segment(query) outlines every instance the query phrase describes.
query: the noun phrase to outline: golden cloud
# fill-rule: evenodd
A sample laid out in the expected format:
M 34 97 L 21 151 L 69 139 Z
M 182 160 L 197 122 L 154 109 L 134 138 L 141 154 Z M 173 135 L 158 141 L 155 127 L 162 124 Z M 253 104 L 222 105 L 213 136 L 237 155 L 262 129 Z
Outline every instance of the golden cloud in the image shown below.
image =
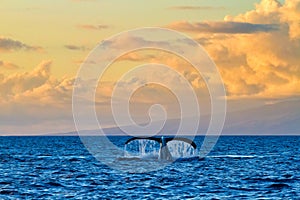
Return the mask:
M 201 22 L 197 23 L 179 22 L 175 22 L 168 26 L 186 31 L 191 32 L 195 37 L 205 48 L 216 63 L 221 73 L 226 86 L 228 95 L 233 98 L 247 97 L 272 98 L 277 98 L 295 96 L 300 95 L 300 66 L 299 62 L 300 54 L 300 17 L 300 0 L 287 0 L 282 6 L 277 0 L 262 0 L 253 10 L 236 16 L 226 16 L 223 22 Z
M 41 62 L 33 71 L 22 73 L 17 73 L 7 76 L 0 76 L 0 102 L 13 103 L 32 104 L 53 105 L 70 104 L 74 78 L 67 78 L 57 79 L 51 75 L 51 67 L 52 61 L 49 60 Z
M 31 134 L 35 132 L 40 133 L 46 130 L 42 127 L 47 127 L 47 131 L 51 132 L 71 130 L 74 130 L 71 111 L 71 100 L 73 88 L 74 78 L 65 77 L 60 79 L 54 77 L 51 73 L 51 67 L 52 61 L 46 60 L 40 63 L 34 70 L 23 73 L 17 73 L 9 75 L 0 74 L 0 111 L 1 131 L 11 133 L 24 133 L 23 128 L 32 132 L 27 132 L 27 134 Z M 19 129 L 18 127 L 24 127 Z

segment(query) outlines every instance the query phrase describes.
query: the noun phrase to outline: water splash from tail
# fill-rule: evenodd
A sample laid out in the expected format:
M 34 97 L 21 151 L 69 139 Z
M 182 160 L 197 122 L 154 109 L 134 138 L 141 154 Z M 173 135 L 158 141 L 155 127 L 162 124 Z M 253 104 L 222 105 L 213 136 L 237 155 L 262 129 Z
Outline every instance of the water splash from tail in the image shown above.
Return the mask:
M 149 140 L 143 139 L 139 140 L 136 140 L 129 143 L 125 145 L 125 157 L 141 157 L 139 158 L 153 156 L 158 156 L 159 152 L 160 146 L 157 142 Z
M 167 145 L 171 154 L 173 158 L 177 159 L 178 158 L 186 158 L 193 157 L 197 155 L 196 151 L 190 144 L 180 141 L 170 141 Z
M 135 140 L 125 145 L 124 149 L 124 153 L 125 151 L 124 157 L 131 158 L 129 157 L 147 158 L 152 157 L 159 158 L 160 150 L 160 144 L 155 141 L 151 140 L 143 139 L 138 139 L 140 140 Z M 174 141 L 167 142 L 167 146 L 171 154 L 174 159 L 183 158 L 188 158 L 192 157 L 197 156 L 197 153 L 195 149 L 189 144 L 185 142 L 181 141 Z

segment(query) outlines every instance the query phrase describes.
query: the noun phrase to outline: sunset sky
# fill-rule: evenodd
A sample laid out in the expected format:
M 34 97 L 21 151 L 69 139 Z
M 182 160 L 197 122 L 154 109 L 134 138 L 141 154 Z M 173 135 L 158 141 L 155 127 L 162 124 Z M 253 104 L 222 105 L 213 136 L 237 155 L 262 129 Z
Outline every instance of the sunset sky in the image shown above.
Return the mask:
M 74 79 L 80 66 L 91 50 L 95 48 L 98 43 L 115 34 L 131 29 L 143 27 L 160 27 L 172 29 L 184 33 L 198 42 L 202 45 L 217 65 L 226 88 L 228 103 L 228 112 L 238 112 L 291 101 L 297 107 L 278 106 L 278 114 L 285 113 L 284 117 L 278 120 L 299 119 L 299 113 L 287 114 L 299 108 L 300 78 L 300 0 L 294 0 L 279 1 L 273 0 L 249 0 L 245 1 L 229 0 L 215 0 L 211 1 L 197 0 L 154 0 L 150 1 L 116 0 L 105 1 L 99 0 L 69 0 L 37 1 L 2 0 L 0 8 L 0 135 L 19 134 L 37 134 L 66 132 L 75 130 L 72 115 L 72 94 Z M 116 62 L 112 71 L 107 73 L 102 85 L 98 89 L 97 97 L 100 102 L 105 102 L 98 108 L 100 113 L 104 112 L 110 104 L 102 99 L 107 99 L 111 95 L 113 82 L 125 71 L 133 66 L 144 63 L 161 61 L 183 73 L 186 78 L 198 92 L 199 97 L 204 94 L 205 86 L 195 73 L 189 64 L 164 52 L 143 51 L 125 55 Z M 164 89 L 154 88 L 149 89 L 134 97 L 139 105 L 153 103 L 160 101 L 159 97 L 165 93 Z M 172 95 L 167 95 L 165 104 L 176 114 L 171 104 L 174 100 Z M 259 113 L 255 112 L 253 119 L 260 117 Z M 151 101 L 145 101 L 148 95 L 152 97 Z M 113 124 L 107 120 L 107 126 Z M 269 116 L 268 121 L 275 117 Z M 124 40 L 124 44 L 131 42 Z M 144 108 L 138 108 L 142 112 Z M 138 111 L 132 111 L 139 115 Z

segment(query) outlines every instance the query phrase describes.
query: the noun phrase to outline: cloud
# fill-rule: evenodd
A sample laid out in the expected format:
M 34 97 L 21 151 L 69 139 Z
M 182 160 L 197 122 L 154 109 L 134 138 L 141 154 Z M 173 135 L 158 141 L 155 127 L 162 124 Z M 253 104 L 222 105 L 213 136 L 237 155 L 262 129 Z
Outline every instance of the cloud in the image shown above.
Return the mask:
M 124 61 L 141 62 L 149 61 L 154 60 L 152 61 L 157 61 L 158 56 L 154 54 L 149 53 L 149 54 L 134 52 L 132 52 L 127 54 L 126 54 L 119 58 L 118 59 L 119 61 L 123 60 Z
M 110 28 L 110 26 L 102 24 L 96 25 L 86 24 L 83 24 L 76 26 L 81 29 L 90 30 L 102 30 Z
M 255 9 L 235 16 L 226 16 L 223 23 L 233 22 L 247 24 L 257 24 L 262 22 L 272 24 L 276 24 L 277 30 L 273 31 L 272 26 L 270 31 L 255 32 L 252 34 L 229 34 L 225 33 L 213 34 L 209 34 L 198 32 L 196 33 L 198 41 L 204 41 L 202 43 L 219 68 L 226 86 L 229 97 L 234 98 L 285 98 L 300 95 L 300 67 L 299 63 L 300 49 L 300 35 L 298 31 L 300 24 L 297 27 L 295 22 L 300 14 L 299 5 L 300 7 L 300 1 L 292 0 L 287 0 L 283 5 L 274 0 L 263 0 L 256 5 Z M 291 15 L 295 17 L 291 21 Z
M 275 0 L 263 0 L 257 4 L 253 10 L 233 16 L 225 16 L 223 21 L 213 22 L 196 22 L 192 23 L 184 21 L 171 23 L 168 27 L 185 32 L 189 32 L 206 50 L 218 66 L 225 84 L 229 98 L 287 98 L 300 95 L 300 67 L 299 63 L 300 51 L 300 0 L 287 0 L 283 5 Z M 173 65 L 185 68 L 186 64 L 176 61 Z M 190 70 L 186 70 L 186 74 L 190 74 Z M 197 82 L 193 81 L 195 87 Z
M 35 69 L 29 72 L 19 73 L 12 74 L 8 76 L 0 76 L 0 102 L 4 103 L 15 104 L 26 104 L 39 106 L 40 105 L 46 105 L 50 107 L 59 107 L 65 105 L 69 105 L 71 102 L 71 94 L 72 94 L 74 78 L 70 77 L 64 77 L 60 79 L 54 77 L 51 73 L 52 60 L 45 60 L 40 63 Z
M 64 45 L 65 48 L 70 50 L 83 51 L 87 50 L 88 49 L 84 46 L 70 45 Z
M 33 51 L 38 51 L 42 49 L 41 47 L 35 46 L 31 46 L 21 42 L 17 40 L 12 40 L 14 39 L 7 38 L 0 36 L 0 52 L 14 51 L 18 50 Z
M 205 22 L 191 23 L 184 21 L 180 21 L 182 22 L 175 22 L 167 26 L 169 28 L 177 30 L 184 31 L 199 33 L 218 33 L 239 34 L 249 34 L 259 32 L 266 32 L 277 31 L 278 29 L 278 25 L 276 24 L 256 24 L 244 22 L 224 22 L 226 21 L 220 22 Z
M 184 31 L 203 32 L 201 31 L 215 33 L 213 32 L 222 33 L 223 28 L 225 28 L 224 33 L 234 33 L 234 28 L 238 29 L 237 33 L 250 32 L 250 33 L 263 31 L 270 31 L 277 30 L 279 23 L 283 28 L 286 24 L 289 30 L 289 34 L 292 39 L 300 38 L 300 11 L 299 7 L 300 1 L 298 0 L 288 0 L 282 5 L 279 1 L 275 0 L 263 0 L 256 5 L 255 9 L 235 16 L 231 16 L 229 15 L 225 17 L 223 22 L 200 22 L 196 23 L 180 22 L 175 22 L 167 27 Z
M 19 66 L 10 62 L 5 61 L 1 60 L 0 61 L 0 69 L 11 70 L 19 69 Z
M 300 95 L 300 67 L 299 63 L 300 51 L 300 39 L 297 35 L 295 24 L 290 15 L 294 11 L 293 16 L 298 16 L 296 12 L 300 3 L 295 3 L 300 1 L 290 0 L 286 1 L 285 4 L 281 4 L 274 0 L 262 0 L 253 10 L 234 16 L 226 16 L 222 22 L 201 22 L 197 23 L 179 22 L 175 22 L 176 27 L 189 32 L 196 40 L 201 42 L 211 57 L 217 65 L 226 87 L 228 96 L 235 99 L 242 98 L 288 98 Z M 205 88 L 202 78 L 196 78 L 195 72 L 187 64 L 169 55 L 150 54 L 146 53 L 139 54 L 135 52 L 124 56 L 120 59 L 130 61 L 160 63 L 172 66 L 186 77 L 189 81 L 197 90 L 201 94 Z M 141 38 L 125 36 L 112 44 L 113 48 L 128 47 L 135 47 L 139 44 L 147 45 L 152 43 Z M 167 41 L 162 47 L 169 45 Z M 108 41 L 103 41 L 104 45 Z
M 279 1 L 275 0 L 263 0 L 258 4 L 256 4 L 256 9 L 249 11 L 244 14 L 241 14 L 237 16 L 226 16 L 225 19 L 226 21 L 230 20 L 239 21 L 247 21 L 253 23 L 264 21 L 266 23 L 280 23 L 283 25 L 287 25 L 289 30 L 289 35 L 292 39 L 296 39 L 300 37 L 300 0 L 286 0 L 283 6 Z
M 42 63 L 35 68 L 32 72 L 18 73 L 8 76 L 1 80 L 0 85 L 0 94 L 3 98 L 8 99 L 12 96 L 16 95 L 20 95 L 27 91 L 29 91 L 41 86 L 41 85 L 45 84 L 49 77 L 51 61 L 43 61 Z
M 72 95 L 74 78 L 70 77 L 56 78 L 51 73 L 52 60 L 44 60 L 36 68 L 31 71 L 22 73 L 17 73 L 9 75 L 4 75 L 0 74 L 0 133 L 22 133 L 26 132 L 25 128 L 27 128 L 29 134 L 37 132 L 54 132 L 62 130 L 72 130 L 74 129 L 71 110 L 71 97 Z
M 223 10 L 226 8 L 224 7 L 220 7 L 204 6 L 171 6 L 173 7 L 168 7 L 168 9 L 173 10 Z

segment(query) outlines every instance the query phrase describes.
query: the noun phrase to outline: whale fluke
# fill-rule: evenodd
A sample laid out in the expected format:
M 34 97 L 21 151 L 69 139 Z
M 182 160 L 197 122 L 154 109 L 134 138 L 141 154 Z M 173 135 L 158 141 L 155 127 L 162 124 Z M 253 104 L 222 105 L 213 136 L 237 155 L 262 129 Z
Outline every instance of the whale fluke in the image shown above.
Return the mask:
M 161 136 L 163 137 L 133 137 L 127 140 L 125 144 L 127 144 L 134 140 L 138 140 L 143 139 L 152 140 L 157 142 L 161 144 L 162 144 L 162 138 L 164 138 L 166 143 L 167 143 L 174 140 L 181 141 L 185 142 L 189 144 L 195 148 L 196 150 L 197 146 L 192 140 L 191 140 L 187 138 L 179 137 L 167 137 Z
M 195 149 L 197 148 L 197 145 L 191 140 L 186 138 L 180 137 L 167 137 L 161 136 L 163 137 L 135 137 L 128 139 L 125 143 L 125 145 L 131 142 L 131 141 L 144 139 L 147 140 L 152 140 L 157 142 L 160 143 L 160 147 L 159 158 L 161 160 L 165 160 L 169 161 L 173 159 L 170 152 L 169 151 L 167 144 L 169 142 L 174 140 L 181 141 L 185 142 L 189 144 Z

